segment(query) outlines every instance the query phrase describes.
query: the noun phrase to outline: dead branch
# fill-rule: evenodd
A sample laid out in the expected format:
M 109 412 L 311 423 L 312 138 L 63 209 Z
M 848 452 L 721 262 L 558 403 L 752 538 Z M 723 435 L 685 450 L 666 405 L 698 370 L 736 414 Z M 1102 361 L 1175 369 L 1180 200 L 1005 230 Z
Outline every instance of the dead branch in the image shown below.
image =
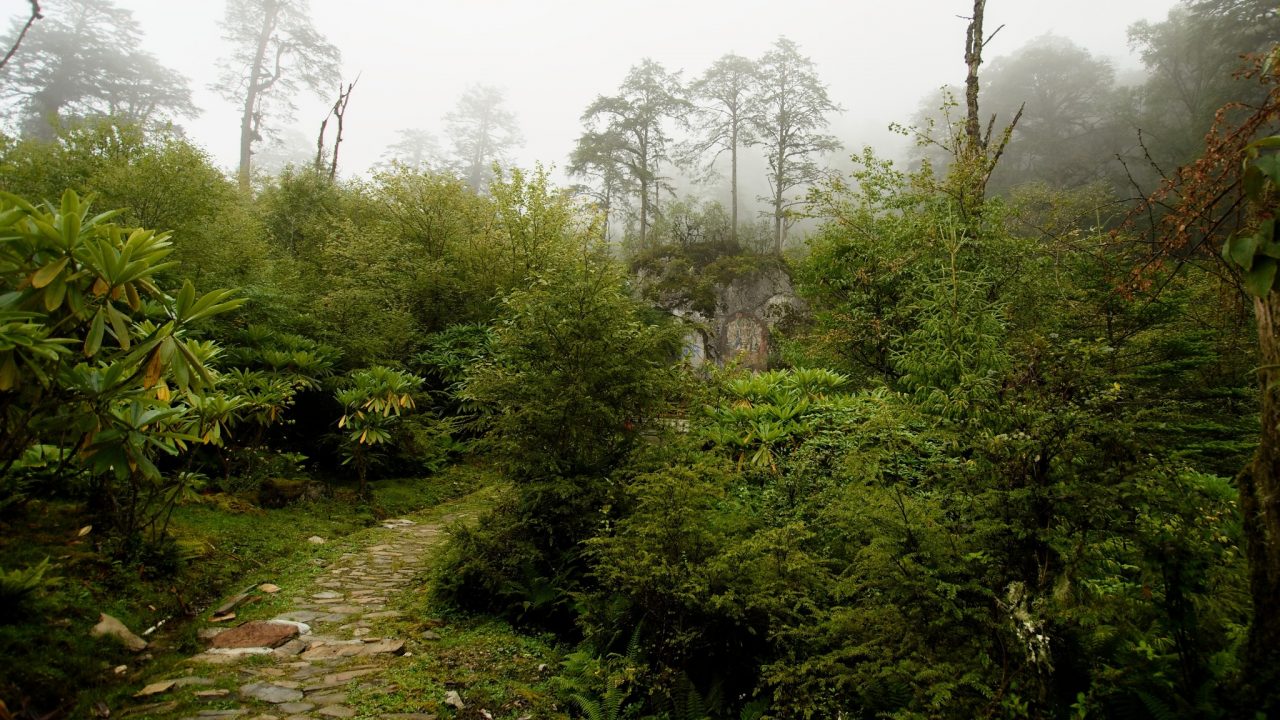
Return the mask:
M 964 60 L 967 67 L 966 90 L 966 106 L 967 114 L 965 128 L 969 152 L 976 156 L 982 148 L 981 128 L 978 105 L 979 93 L 979 68 L 982 62 L 984 13 L 986 0 L 974 0 L 974 9 L 966 33 Z
M 14 43 L 0 62 L 0 68 L 3 68 L 15 54 L 24 38 L 27 33 L 36 21 L 43 18 L 43 15 L 38 0 L 29 0 L 31 8 L 31 15 L 15 40 Z
M 356 78 L 347 85 L 345 92 L 340 91 L 339 97 L 333 108 L 334 114 L 337 120 L 337 130 L 328 177 L 331 182 L 335 179 L 340 145 L 343 139 L 343 134 L 345 113 L 350 99 L 351 94 L 360 77 L 359 73 Z

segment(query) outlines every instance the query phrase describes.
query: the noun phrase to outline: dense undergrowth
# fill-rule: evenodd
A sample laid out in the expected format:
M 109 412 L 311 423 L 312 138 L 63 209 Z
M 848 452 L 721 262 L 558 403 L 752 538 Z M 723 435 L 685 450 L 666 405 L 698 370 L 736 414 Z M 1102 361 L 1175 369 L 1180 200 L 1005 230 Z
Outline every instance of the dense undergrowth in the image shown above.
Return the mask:
M 131 560 L 118 560 L 108 536 L 91 529 L 81 536 L 83 516 L 76 504 L 57 500 L 31 502 L 22 517 L 0 520 L 0 568 L 31 567 L 47 559 L 50 567 L 34 592 L 18 602 L 7 596 L 0 631 L 0 692 L 12 713 L 41 707 L 74 717 L 89 716 L 95 703 L 117 706 L 120 696 L 133 691 L 135 681 L 203 648 L 192 623 L 227 596 L 258 582 L 279 582 L 300 566 L 308 567 L 318 548 L 306 541 L 312 535 L 334 542 L 381 519 L 415 512 L 468 492 L 483 482 L 480 472 L 462 469 L 430 477 L 381 481 L 369 496 L 361 499 L 350 488 L 318 489 L 317 496 L 279 509 L 260 509 L 252 498 L 225 494 L 211 495 L 174 511 L 168 541 Z M 112 641 L 90 637 L 88 629 L 98 622 L 100 612 L 117 618 L 139 634 L 158 625 L 143 659 Z

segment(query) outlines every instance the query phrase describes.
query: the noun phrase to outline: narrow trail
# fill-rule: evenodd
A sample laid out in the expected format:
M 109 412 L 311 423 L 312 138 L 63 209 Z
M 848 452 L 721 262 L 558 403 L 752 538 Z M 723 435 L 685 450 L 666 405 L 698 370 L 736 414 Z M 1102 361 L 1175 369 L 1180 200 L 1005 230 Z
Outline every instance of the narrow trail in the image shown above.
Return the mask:
M 446 536 L 445 527 L 468 516 L 465 498 L 408 518 L 384 521 L 381 527 L 359 533 L 359 544 L 327 563 L 296 581 L 294 587 L 281 587 L 257 605 L 280 610 L 262 621 L 207 623 L 199 633 L 212 647 L 186 660 L 179 668 L 153 680 L 136 696 L 135 705 L 121 709 L 114 717 L 270 720 L 318 720 L 336 718 L 376 718 L 380 720 L 432 720 L 433 713 L 364 714 L 348 699 L 352 692 L 395 692 L 379 678 L 392 663 L 403 662 L 411 649 L 421 645 L 421 638 L 404 638 L 408 625 L 394 607 L 399 596 L 425 570 L 434 549 Z M 260 600 L 275 587 L 264 585 L 247 592 L 246 599 Z

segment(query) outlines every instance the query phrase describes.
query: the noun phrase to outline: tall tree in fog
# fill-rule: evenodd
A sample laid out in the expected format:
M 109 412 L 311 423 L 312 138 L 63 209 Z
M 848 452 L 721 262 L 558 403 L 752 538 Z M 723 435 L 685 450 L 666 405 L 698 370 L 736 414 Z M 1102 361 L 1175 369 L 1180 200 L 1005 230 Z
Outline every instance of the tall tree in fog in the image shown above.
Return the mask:
M 467 183 L 477 193 L 486 188 L 493 175 L 492 164 L 506 161 L 510 151 L 522 143 L 515 115 L 504 107 L 504 96 L 501 90 L 492 86 L 479 85 L 469 88 L 460 98 L 456 107 L 444 117 L 446 130 L 452 145 L 453 161 Z
M 1196 0 L 1175 6 L 1161 22 L 1137 22 L 1129 28 L 1130 45 L 1138 51 L 1149 75 L 1140 92 L 1141 108 L 1136 122 L 1149 137 L 1157 161 L 1172 168 L 1197 155 L 1220 107 L 1234 101 L 1257 106 L 1266 95 L 1262 85 L 1232 77 L 1245 64 L 1240 57 L 1242 52 L 1259 51 L 1280 36 L 1280 13 L 1272 0 Z
M 44 4 L 44 20 L 30 28 L 23 43 L 0 73 L 1 94 L 13 107 L 23 135 L 50 138 L 59 122 L 71 118 L 110 115 L 139 125 L 153 125 L 196 114 L 186 78 L 160 64 L 154 56 L 138 49 L 142 44 L 142 34 L 130 11 L 119 8 L 107 0 L 58 0 Z M 26 26 L 26 20 L 16 21 L 3 44 L 10 46 Z
M 1108 61 L 1093 57 L 1087 50 L 1060 36 L 1046 34 L 1034 39 L 1011 55 L 994 58 L 985 74 L 983 93 L 984 115 L 1008 122 L 1020 109 L 1024 111 L 993 179 L 993 184 L 1009 186 L 1037 180 L 1061 187 L 1074 187 L 1105 178 L 1116 157 L 1131 143 L 1132 131 L 1119 121 L 1121 105 L 1115 86 L 1114 71 Z
M 578 140 L 575 155 L 611 163 L 635 185 L 639 196 L 639 243 L 642 248 L 647 245 L 650 222 L 657 213 L 662 185 L 661 166 L 670 160 L 671 140 L 667 128 L 668 122 L 684 116 L 690 104 L 684 99 L 678 73 L 671 73 L 654 60 L 646 59 L 630 69 L 616 96 L 599 96 L 581 116 L 587 130 Z
M 1244 53 L 1267 52 L 1280 34 L 1280 5 L 1272 0 L 1186 0 L 1192 17 L 1198 22 L 1203 32 L 1210 37 L 1227 52 Z
M 314 140 L 305 133 L 295 128 L 287 127 L 274 133 L 254 150 L 254 170 L 269 175 L 277 174 L 289 167 L 304 168 L 312 166 L 315 152 Z
M 789 209 L 802 201 L 791 196 L 791 190 L 817 181 L 825 172 L 816 160 L 820 155 L 837 150 L 840 146 L 836 138 L 821 132 L 829 125 L 828 114 L 841 109 L 829 99 L 826 87 L 819 79 L 812 61 L 801 54 L 796 43 L 781 36 L 759 61 L 760 95 L 751 117 L 751 126 L 765 150 L 771 194 L 765 198 L 770 204 L 777 253 L 782 253 Z
M 387 147 L 381 155 L 383 165 L 398 165 L 418 171 L 425 171 L 440 160 L 441 150 L 438 138 L 429 131 L 416 128 L 409 128 L 397 131 L 398 140 Z
M 738 189 L 738 149 L 753 143 L 755 139 L 749 119 L 752 101 L 759 85 L 758 67 L 749 59 L 732 53 L 720 58 L 690 86 L 689 93 L 694 105 L 691 122 L 698 132 L 691 149 L 696 156 L 703 157 L 710 153 L 708 171 L 726 151 L 730 158 L 731 240 L 737 243 L 739 202 Z
M 303 86 L 324 97 L 339 80 L 340 51 L 312 26 L 308 0 L 227 0 L 222 37 L 232 45 L 232 53 L 221 61 L 222 74 L 217 88 L 224 98 L 241 106 L 239 168 L 238 177 L 241 188 L 247 190 L 251 184 L 253 145 L 263 139 L 266 118 L 273 112 L 288 116 L 293 110 L 292 98 Z
M 603 217 L 602 238 L 607 242 L 610 237 L 611 218 L 616 206 L 635 186 L 634 178 L 627 168 L 627 154 L 619 141 L 609 134 L 589 132 L 580 137 L 571 154 L 568 169 L 569 174 L 585 181 L 575 188 L 575 192 L 590 196 L 595 200 Z

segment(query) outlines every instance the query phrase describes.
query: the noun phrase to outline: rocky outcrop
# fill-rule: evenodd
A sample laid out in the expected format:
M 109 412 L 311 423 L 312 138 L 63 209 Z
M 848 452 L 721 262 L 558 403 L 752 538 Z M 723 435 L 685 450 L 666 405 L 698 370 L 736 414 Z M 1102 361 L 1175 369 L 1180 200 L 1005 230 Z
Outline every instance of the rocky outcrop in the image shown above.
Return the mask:
M 665 308 L 690 322 L 690 328 L 685 339 L 685 355 L 696 368 L 707 362 L 722 365 L 733 360 L 750 369 L 762 370 L 767 368 L 773 334 L 780 323 L 804 310 L 804 304 L 795 294 L 790 276 L 782 262 L 765 263 L 722 280 L 713 286 L 714 311 L 709 315 L 684 303 L 675 303 Z

